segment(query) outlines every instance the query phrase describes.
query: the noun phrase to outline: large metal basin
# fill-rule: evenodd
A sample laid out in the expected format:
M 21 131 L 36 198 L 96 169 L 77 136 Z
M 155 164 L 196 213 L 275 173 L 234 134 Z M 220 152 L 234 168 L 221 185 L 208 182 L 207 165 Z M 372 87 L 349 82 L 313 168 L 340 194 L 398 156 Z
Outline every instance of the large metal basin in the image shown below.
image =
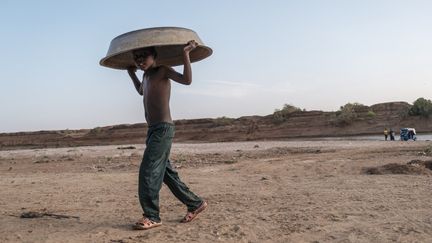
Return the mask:
M 133 56 L 132 52 L 139 49 L 153 46 L 156 48 L 157 54 L 156 63 L 159 65 L 175 66 L 183 64 L 183 49 L 186 43 L 191 40 L 195 40 L 199 44 L 197 48 L 190 52 L 190 56 L 191 62 L 199 61 L 211 55 L 212 53 L 212 49 L 204 45 L 204 44 L 197 34 L 197 33 L 189 29 L 174 27 L 160 27 L 156 28 L 151 28 L 132 31 L 118 36 L 111 41 L 106 57 L 100 60 L 100 65 L 111 68 L 118 69 L 126 69 L 129 67 L 134 66 Z

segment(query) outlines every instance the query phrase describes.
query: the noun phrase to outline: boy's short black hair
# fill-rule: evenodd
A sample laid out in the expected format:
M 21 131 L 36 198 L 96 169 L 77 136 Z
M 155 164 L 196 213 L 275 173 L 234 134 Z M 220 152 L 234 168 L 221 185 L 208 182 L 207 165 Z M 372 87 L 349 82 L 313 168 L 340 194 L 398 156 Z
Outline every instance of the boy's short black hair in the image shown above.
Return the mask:
M 133 53 L 134 58 L 136 58 L 140 56 L 147 56 L 148 54 L 152 55 L 155 60 L 157 56 L 157 52 L 155 47 L 145 47 L 147 48 L 137 49 L 139 50 L 134 50 Z

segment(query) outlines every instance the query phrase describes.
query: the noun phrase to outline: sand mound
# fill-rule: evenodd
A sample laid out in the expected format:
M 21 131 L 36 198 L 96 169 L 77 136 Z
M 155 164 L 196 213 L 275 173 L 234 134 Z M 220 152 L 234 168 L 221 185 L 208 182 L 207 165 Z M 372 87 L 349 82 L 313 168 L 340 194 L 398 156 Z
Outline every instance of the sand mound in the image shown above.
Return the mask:
M 419 175 L 432 174 L 432 161 L 427 161 L 413 160 L 405 164 L 400 164 L 392 163 L 381 166 L 375 167 L 369 167 L 364 169 L 364 173 L 367 174 L 373 175 L 396 174 Z

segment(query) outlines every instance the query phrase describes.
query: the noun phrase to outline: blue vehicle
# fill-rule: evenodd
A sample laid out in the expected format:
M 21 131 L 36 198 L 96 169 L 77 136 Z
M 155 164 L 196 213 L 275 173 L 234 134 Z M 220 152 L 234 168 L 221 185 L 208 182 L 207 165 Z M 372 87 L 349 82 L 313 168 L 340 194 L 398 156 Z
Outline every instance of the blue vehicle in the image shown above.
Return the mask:
M 401 128 L 400 131 L 400 140 L 402 141 L 406 141 L 411 140 L 416 141 L 416 132 L 414 128 Z

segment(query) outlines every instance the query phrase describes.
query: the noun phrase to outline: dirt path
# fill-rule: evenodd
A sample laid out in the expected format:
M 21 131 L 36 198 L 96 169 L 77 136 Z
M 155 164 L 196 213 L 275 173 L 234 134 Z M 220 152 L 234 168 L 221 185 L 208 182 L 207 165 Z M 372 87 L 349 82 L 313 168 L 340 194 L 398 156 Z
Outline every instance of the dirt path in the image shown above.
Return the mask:
M 431 173 L 407 175 L 368 175 L 363 172 L 365 167 L 378 166 L 391 163 L 405 164 L 412 159 L 431 160 L 431 155 L 422 153 L 431 142 L 412 143 L 369 141 L 322 141 L 274 142 L 257 142 L 190 144 L 176 144 L 173 148 L 172 159 L 182 178 L 195 192 L 209 201 L 209 209 L 194 222 L 187 224 L 177 223 L 186 211 L 164 185 L 161 194 L 161 216 L 164 226 L 148 231 L 132 231 L 129 226 L 140 217 L 141 211 L 137 197 L 137 172 L 143 149 L 141 145 L 133 145 L 136 149 L 117 149 L 125 146 L 101 146 L 31 150 L 0 151 L 0 242 L 186 242 L 349 242 L 426 242 L 432 239 L 432 180 Z M 43 210 L 47 212 L 80 217 L 65 219 L 48 217 L 26 219 L 18 217 L 22 212 Z

